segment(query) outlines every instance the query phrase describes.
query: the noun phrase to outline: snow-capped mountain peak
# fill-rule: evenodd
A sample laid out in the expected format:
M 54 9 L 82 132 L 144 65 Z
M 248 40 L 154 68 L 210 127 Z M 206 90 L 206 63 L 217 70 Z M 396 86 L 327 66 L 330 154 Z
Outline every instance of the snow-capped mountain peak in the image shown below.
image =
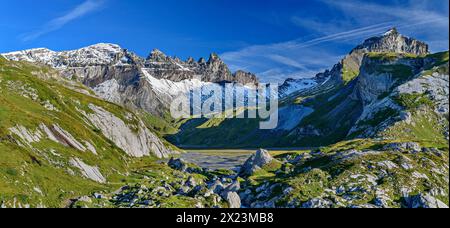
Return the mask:
M 21 61 L 36 62 L 46 64 L 56 68 L 79 67 L 97 65 L 104 65 L 113 64 L 121 59 L 121 55 L 126 51 L 119 46 L 120 45 L 105 43 L 101 43 L 75 50 L 57 52 L 44 48 L 40 48 L 7 53 L 1 55 L 8 59 L 15 61 Z
M 35 49 L 30 49 L 21 51 L 17 51 L 3 54 L 0 54 L 7 59 L 14 61 L 40 62 L 49 61 L 50 61 L 55 52 L 46 48 L 33 48 Z

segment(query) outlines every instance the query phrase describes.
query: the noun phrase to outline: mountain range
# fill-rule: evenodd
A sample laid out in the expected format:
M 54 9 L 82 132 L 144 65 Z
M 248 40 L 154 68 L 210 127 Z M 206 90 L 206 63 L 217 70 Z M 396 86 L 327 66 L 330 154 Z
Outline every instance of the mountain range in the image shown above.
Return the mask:
M 274 207 L 448 207 L 449 73 L 449 52 L 431 53 L 426 43 L 402 35 L 394 28 L 381 35 L 365 40 L 329 70 L 306 79 L 289 79 L 279 86 L 279 120 L 277 129 L 259 130 L 259 119 L 202 118 L 174 119 L 169 116 L 170 103 L 178 96 L 203 87 L 220 87 L 227 82 L 249 89 L 259 84 L 258 76 L 244 71 L 231 72 L 217 54 L 211 54 L 208 60 L 190 58 L 185 61 L 167 56 L 159 50 L 153 50 L 146 59 L 114 44 L 98 44 L 77 50 L 57 52 L 43 48 L 0 54 L 0 202 L 3 207 Z M 283 148 L 288 153 L 271 153 L 261 149 L 236 170 L 211 170 L 176 158 L 191 148 L 218 149 Z M 246 113 L 251 107 L 242 107 Z M 163 158 L 170 162 L 161 163 Z

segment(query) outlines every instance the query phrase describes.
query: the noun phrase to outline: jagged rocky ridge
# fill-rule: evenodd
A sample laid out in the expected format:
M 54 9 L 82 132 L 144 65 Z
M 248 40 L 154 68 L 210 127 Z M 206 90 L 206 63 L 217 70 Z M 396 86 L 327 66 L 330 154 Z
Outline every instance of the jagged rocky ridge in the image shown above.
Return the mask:
M 167 111 L 173 98 L 177 95 L 182 94 L 186 91 L 198 89 L 204 86 L 209 86 L 213 83 L 232 82 L 240 84 L 258 84 L 257 76 L 240 70 L 233 74 L 217 54 L 212 54 L 208 60 L 202 59 L 196 61 L 191 58 L 184 62 L 177 58 L 168 57 L 159 50 L 152 51 L 148 58 L 144 59 L 125 49 L 115 44 L 99 44 L 71 51 L 56 52 L 42 48 L 2 54 L 6 59 L 17 61 L 25 61 L 44 64 L 48 65 L 60 71 L 66 78 L 78 80 L 95 91 L 97 95 L 104 99 L 132 108 L 139 108 L 153 114 L 162 115 Z

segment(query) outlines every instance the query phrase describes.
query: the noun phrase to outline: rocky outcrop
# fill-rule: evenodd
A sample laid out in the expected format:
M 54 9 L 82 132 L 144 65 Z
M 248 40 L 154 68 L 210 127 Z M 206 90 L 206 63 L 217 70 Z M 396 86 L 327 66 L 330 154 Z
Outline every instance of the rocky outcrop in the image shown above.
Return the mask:
M 23 126 L 18 125 L 18 126 L 9 129 L 12 134 L 17 136 L 20 140 L 19 145 L 22 141 L 27 147 L 32 147 L 31 143 L 37 143 L 46 138 L 52 141 L 71 148 L 84 152 L 88 150 L 96 154 L 96 148 L 90 143 L 84 140 L 84 144 L 79 142 L 74 136 L 62 128 L 58 124 L 54 124 L 50 127 L 44 124 L 42 122 L 37 129 L 33 131 Z
M 233 78 L 232 81 L 242 84 L 242 85 L 251 84 L 253 85 L 258 83 L 258 79 L 256 75 L 252 73 L 243 71 L 242 70 L 238 70 L 233 74 Z
M 438 64 L 434 58 L 429 56 L 412 58 L 401 54 L 395 54 L 387 53 L 379 55 L 366 55 L 363 61 L 360 74 L 356 80 L 356 89 L 354 90 L 353 97 L 360 99 L 364 106 L 363 111 L 356 124 L 350 131 L 349 135 L 358 131 L 364 131 L 358 135 L 361 137 L 370 137 L 386 129 L 395 123 L 401 121 L 409 124 L 413 124 L 411 112 L 407 107 L 403 107 L 395 100 L 402 96 L 422 96 L 431 101 L 435 113 L 443 119 L 448 115 L 448 96 L 449 92 L 448 73 L 448 63 Z M 383 122 L 373 126 L 365 124 L 379 116 L 384 115 L 389 115 L 383 117 Z
M 77 158 L 71 158 L 69 162 L 71 165 L 79 169 L 85 177 L 97 182 L 102 183 L 106 183 L 106 180 L 100 172 L 99 168 L 97 167 L 90 166 L 84 163 L 84 162 Z
M 42 136 L 41 132 L 38 131 L 34 132 L 31 131 L 23 126 L 19 125 L 16 126 L 9 129 L 9 131 L 13 134 L 20 138 L 26 145 L 30 146 L 31 143 L 38 142 L 41 140 Z
M 53 136 L 49 136 L 49 138 L 56 138 L 59 142 L 63 144 L 71 147 L 78 150 L 82 151 L 86 151 L 86 147 L 79 142 L 68 132 L 63 129 L 58 125 L 57 126 L 56 124 L 51 127 L 51 131 L 53 134 Z
M 144 125 L 141 120 L 137 120 L 137 125 L 135 126 L 126 123 L 121 119 L 100 107 L 93 105 L 89 106 L 93 113 L 84 113 L 85 117 L 97 128 L 101 130 L 103 135 L 113 142 L 130 156 L 139 157 L 153 155 L 160 158 L 168 157 L 175 152 L 168 150 L 161 140 L 154 134 L 149 131 Z
M 395 93 L 402 94 L 427 94 L 427 97 L 431 100 L 436 104 L 435 112 L 440 115 L 444 115 L 449 113 L 449 82 L 448 67 L 448 63 L 443 67 L 447 67 L 447 73 L 443 72 L 437 72 L 439 69 L 433 70 L 433 73 L 426 73 L 421 77 L 416 78 L 403 84 L 396 88 Z

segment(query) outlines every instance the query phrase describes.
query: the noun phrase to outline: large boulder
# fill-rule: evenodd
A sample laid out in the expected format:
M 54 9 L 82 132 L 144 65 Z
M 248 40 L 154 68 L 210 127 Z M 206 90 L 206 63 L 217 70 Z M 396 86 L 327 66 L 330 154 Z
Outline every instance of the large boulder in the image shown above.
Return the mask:
M 241 200 L 239 195 L 235 192 L 227 192 L 226 198 L 225 198 L 228 203 L 230 208 L 241 208 Z
M 176 159 L 172 157 L 169 161 L 167 165 L 173 169 L 184 172 L 187 170 L 188 166 L 184 160 L 179 158 L 177 159 Z
M 275 159 L 269 154 L 268 150 L 260 149 L 258 151 L 247 160 L 241 168 L 240 173 L 240 175 L 249 176 L 253 175 L 256 170 L 260 169 L 271 162 Z

